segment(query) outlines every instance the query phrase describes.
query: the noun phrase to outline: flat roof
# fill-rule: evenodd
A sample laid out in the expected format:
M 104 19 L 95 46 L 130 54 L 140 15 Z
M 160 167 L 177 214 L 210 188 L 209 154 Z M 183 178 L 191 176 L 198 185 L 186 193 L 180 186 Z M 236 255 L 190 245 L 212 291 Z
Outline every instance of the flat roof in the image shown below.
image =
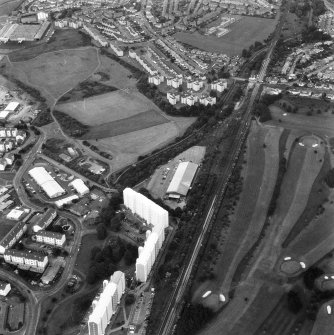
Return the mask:
M 168 194 L 170 193 L 177 194 L 182 196 L 186 196 L 188 192 L 194 177 L 198 168 L 198 165 L 194 163 L 190 162 L 182 162 L 178 165 L 177 169 L 169 186 L 166 193 Z

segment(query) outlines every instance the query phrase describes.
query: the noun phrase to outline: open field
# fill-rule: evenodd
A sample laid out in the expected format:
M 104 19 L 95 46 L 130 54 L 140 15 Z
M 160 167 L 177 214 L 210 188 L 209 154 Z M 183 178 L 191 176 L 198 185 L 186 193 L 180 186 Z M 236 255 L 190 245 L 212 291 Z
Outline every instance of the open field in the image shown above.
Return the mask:
M 114 157 L 112 161 L 112 171 L 116 171 L 126 166 L 135 162 L 139 156 L 144 155 L 154 150 L 162 147 L 173 141 L 177 137 L 183 134 L 186 129 L 195 121 L 195 118 L 175 118 L 171 122 L 158 125 L 148 128 L 117 136 L 101 139 L 97 141 L 94 140 L 88 141 L 96 146 L 101 150 L 109 153 Z
M 19 45 L 15 42 L 16 50 L 9 54 L 10 61 L 17 62 L 29 60 L 47 52 L 62 50 L 67 49 L 73 49 L 85 46 L 91 45 L 90 38 L 85 35 L 74 29 L 56 29 L 55 32 L 48 42 L 30 42 Z
M 88 47 L 90 48 L 73 50 L 59 51 L 43 54 L 28 61 L 11 63 L 6 68 L 6 70 L 9 74 L 25 83 L 29 86 L 33 86 L 48 96 L 56 98 L 63 94 L 70 89 L 75 86 L 80 82 L 86 79 L 98 66 L 98 54 L 96 49 Z
M 310 146 L 302 146 L 296 142 L 294 147 L 291 151 L 286 172 L 282 183 L 280 196 L 277 202 L 277 207 L 273 219 L 274 224 L 280 226 L 280 230 L 277 238 L 277 243 L 285 240 L 291 229 L 297 222 L 306 207 L 313 184 L 320 171 L 324 161 L 325 149 L 323 145 L 316 148 L 316 150 Z M 310 137 L 304 137 L 305 142 L 307 138 L 312 138 Z
M 20 5 L 23 1 L 21 0 L 1 0 L 0 3 L 0 16 L 4 15 L 8 15 Z
M 231 227 L 227 232 L 223 239 L 222 246 L 218 246 L 220 257 L 219 255 L 214 268 L 215 278 L 210 282 L 206 282 L 199 287 L 194 294 L 193 299 L 197 300 L 207 290 L 217 291 L 227 296 L 232 291 L 231 284 L 233 276 L 239 263 L 257 239 L 264 223 L 272 192 L 275 185 L 279 157 L 278 150 L 279 139 L 282 133 L 282 129 L 272 128 L 259 126 L 253 123 L 250 135 L 248 138 L 246 160 L 247 164 L 244 170 L 244 184 L 235 213 L 231 219 Z
M 210 52 L 217 52 L 224 53 L 230 56 L 238 55 L 241 54 L 242 50 L 246 48 L 246 49 L 256 41 L 262 42 L 264 40 L 273 32 L 277 21 L 273 19 L 267 19 L 245 16 L 243 16 L 242 19 L 232 25 L 229 33 L 219 38 L 215 36 L 204 36 L 198 33 L 180 32 L 174 35 L 177 41 L 188 44 L 194 47 Z
M 311 335 L 330 335 L 333 333 L 334 325 L 334 320 L 333 315 L 328 315 L 327 310 L 327 305 L 331 306 L 333 311 L 334 306 L 334 302 L 333 300 L 326 303 L 324 303 L 321 307 L 317 315 L 316 321 L 314 327 L 313 327 Z
M 287 107 L 296 108 L 296 113 L 311 116 L 309 115 L 313 115 L 325 113 L 325 115 L 329 115 L 334 113 L 334 103 L 321 99 L 317 99 L 305 97 L 285 96 L 276 103 Z
M 334 120 L 334 114 L 322 115 L 320 116 L 315 113 L 314 115 L 310 116 L 303 116 L 305 115 L 287 113 L 279 107 L 271 105 L 270 109 L 273 120 L 266 123 L 273 124 L 278 125 L 287 129 L 298 129 L 321 135 L 326 135 L 334 138 L 334 126 L 333 128 Z
M 91 128 L 82 138 L 87 140 L 92 139 L 100 139 L 117 136 L 156 126 L 162 124 L 167 123 L 170 121 L 158 112 L 154 110 L 150 110 L 124 119 L 102 124 Z
M 245 232 L 245 234 L 241 244 L 234 255 L 229 260 L 229 265 L 225 268 L 226 274 L 221 273 L 223 279 L 220 290 L 225 294 L 229 292 L 232 279 L 238 265 L 242 258 L 256 241 L 261 231 L 267 217 L 267 213 L 275 185 L 278 171 L 279 161 L 279 139 L 283 131 L 283 128 L 269 128 L 265 136 L 264 142 L 267 146 L 264 149 L 265 158 L 264 167 L 262 178 L 257 179 L 257 184 L 260 184 L 260 188 L 253 211 L 252 215 L 245 217 L 244 214 L 245 210 L 248 206 L 248 204 L 240 200 L 236 215 L 236 221 L 238 222 L 240 218 L 244 218 L 247 222 L 248 229 Z M 223 251 L 223 258 L 227 258 Z
M 80 122 L 92 126 L 99 126 L 111 122 L 132 117 L 136 115 L 153 109 L 156 110 L 160 110 L 150 100 L 137 91 L 125 91 L 120 90 L 104 94 L 73 102 L 56 105 L 57 110 L 61 111 L 76 119 Z

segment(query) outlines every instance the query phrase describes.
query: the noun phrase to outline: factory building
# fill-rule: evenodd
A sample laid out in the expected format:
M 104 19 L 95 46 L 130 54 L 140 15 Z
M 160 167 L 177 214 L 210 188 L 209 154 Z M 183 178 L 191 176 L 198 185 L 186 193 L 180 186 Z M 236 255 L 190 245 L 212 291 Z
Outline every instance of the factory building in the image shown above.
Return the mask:
M 29 171 L 29 175 L 33 178 L 38 185 L 42 188 L 49 198 L 55 198 L 60 196 L 64 194 L 65 190 L 59 185 L 47 171 L 44 167 L 35 167 Z
M 123 192 L 124 201 L 124 205 L 128 208 L 135 214 L 136 214 L 141 218 L 145 220 L 147 224 L 151 224 L 154 226 L 158 224 L 162 224 L 164 228 L 168 228 L 168 212 L 143 195 L 135 191 L 130 188 L 125 188 Z
M 77 178 L 70 183 L 69 184 L 70 187 L 73 187 L 77 193 L 81 196 L 85 195 L 85 194 L 89 193 L 89 189 L 82 180 Z
M 190 162 L 181 162 L 178 166 L 176 171 L 174 175 L 166 192 L 170 198 L 177 198 L 177 200 L 181 196 L 185 197 L 190 189 L 191 185 L 196 173 L 198 166 L 197 164 Z
M 92 304 L 93 310 L 88 319 L 88 325 L 89 335 L 100 335 L 104 334 L 110 319 L 117 309 L 117 307 L 125 290 L 125 276 L 123 272 L 117 271 L 110 277 L 110 281 L 104 280 L 103 283 L 103 290 L 99 297 L 94 300 Z

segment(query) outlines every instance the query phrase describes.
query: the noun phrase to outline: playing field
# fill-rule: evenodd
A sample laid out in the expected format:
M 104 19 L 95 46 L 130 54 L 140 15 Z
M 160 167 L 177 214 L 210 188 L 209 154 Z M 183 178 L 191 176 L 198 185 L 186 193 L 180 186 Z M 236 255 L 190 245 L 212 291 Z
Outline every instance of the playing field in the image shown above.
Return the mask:
M 231 31 L 227 34 L 219 38 L 215 36 L 205 36 L 198 33 L 179 32 L 173 36 L 179 41 L 200 49 L 211 52 L 217 52 L 224 53 L 230 56 L 241 54 L 242 50 L 246 49 L 256 41 L 262 42 L 265 39 L 274 31 L 277 21 L 273 19 L 267 19 L 245 16 L 230 27 Z
M 99 126 L 108 123 L 132 117 L 138 114 L 152 110 L 152 109 L 157 110 L 159 109 L 148 99 L 137 91 L 126 91 L 121 90 L 92 97 L 79 101 L 61 104 L 57 105 L 57 110 L 61 111 L 76 119 L 80 122 L 92 126 Z
M 7 66 L 7 71 L 12 75 L 28 85 L 34 87 L 42 92 L 42 94 L 55 99 L 63 94 L 91 75 L 96 69 L 98 65 L 98 54 L 96 48 L 88 47 L 82 49 L 59 51 L 43 54 L 28 61 L 12 63 Z

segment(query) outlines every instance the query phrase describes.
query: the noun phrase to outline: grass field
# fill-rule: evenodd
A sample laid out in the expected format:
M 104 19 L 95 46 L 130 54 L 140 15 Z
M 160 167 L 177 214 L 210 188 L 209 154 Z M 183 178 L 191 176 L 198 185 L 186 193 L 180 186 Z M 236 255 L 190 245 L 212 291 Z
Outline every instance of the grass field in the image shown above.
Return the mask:
M 80 82 L 84 80 L 95 70 L 98 65 L 98 60 L 97 51 L 93 48 L 61 51 L 52 52 L 47 54 L 43 54 L 30 60 L 13 64 L 7 66 L 7 72 L 25 83 L 29 86 L 33 86 L 49 96 L 56 98 L 75 86 Z
M 227 293 L 229 292 L 232 279 L 235 271 L 242 258 L 256 241 L 259 235 L 267 217 L 267 213 L 269 205 L 275 185 L 279 162 L 279 139 L 283 131 L 283 128 L 269 128 L 266 134 L 264 142 L 267 146 L 264 150 L 265 157 L 264 168 L 262 177 L 257 180 L 255 185 L 259 184 L 260 188 L 257 196 L 255 205 L 252 209 L 253 211 L 250 216 L 244 216 L 245 210 L 249 210 L 247 202 L 240 201 L 236 217 L 236 223 L 242 218 L 247 222 L 246 226 L 247 228 L 244 237 L 235 254 L 229 259 L 229 263 L 226 267 L 225 273 L 221 273 L 223 280 L 221 286 L 221 291 Z M 223 258 L 227 257 L 225 256 L 223 251 Z M 252 186 L 248 191 L 253 189 Z
M 97 126 L 91 127 L 88 133 L 81 138 L 86 140 L 93 139 L 100 139 L 117 136 L 156 126 L 162 124 L 169 122 L 163 115 L 158 112 L 154 110 L 151 110 L 123 119 L 112 122 L 105 123 Z
M 1 0 L 0 3 L 0 16 L 4 15 L 8 15 L 20 5 L 23 1 L 21 0 Z
M 277 21 L 273 19 L 267 19 L 245 16 L 242 19 L 235 23 L 230 27 L 231 31 L 227 34 L 219 38 L 215 36 L 204 36 L 198 33 L 180 32 L 174 35 L 177 41 L 182 42 L 206 51 L 224 53 L 230 56 L 238 55 L 241 54 L 242 50 L 246 48 L 246 49 L 256 41 L 262 42 L 264 40 L 274 31 Z
M 62 50 L 67 49 L 74 49 L 79 47 L 91 45 L 90 38 L 85 35 L 74 29 L 56 29 L 53 35 L 47 43 L 43 42 L 36 42 L 26 43 L 19 45 L 15 43 L 17 50 L 16 50 L 9 54 L 9 57 L 12 62 L 16 62 L 29 60 L 47 52 Z
M 97 141 L 91 140 L 90 143 L 97 146 L 101 150 L 109 153 L 114 157 L 112 163 L 112 171 L 116 171 L 126 166 L 135 162 L 140 155 L 144 155 L 171 142 L 177 137 L 183 134 L 186 129 L 195 121 L 195 118 L 173 118 L 173 121 L 148 128 L 117 136 L 101 139 Z
M 295 144 L 291 151 L 289 158 L 287 170 L 285 174 L 281 188 L 280 196 L 277 202 L 277 207 L 273 219 L 273 224 L 280 226 L 280 230 L 276 238 L 280 242 L 285 240 L 291 229 L 305 210 L 313 184 L 324 162 L 325 150 L 324 146 L 318 147 L 316 151 L 311 147 L 303 147 L 296 143 Z
M 312 133 L 334 137 L 334 127 L 332 126 L 334 123 L 334 115 L 327 113 L 325 115 L 321 115 L 315 114 L 311 116 L 307 116 L 300 114 L 295 114 L 287 113 L 285 116 L 285 111 L 280 108 L 280 107 L 272 105 L 270 109 L 273 120 L 267 123 L 272 124 L 279 125 L 287 129 L 298 129 Z
M 158 110 L 158 108 L 149 100 L 137 91 L 130 91 L 128 92 L 120 90 L 92 97 L 79 101 L 61 104 L 57 105 L 57 109 L 67 114 L 76 119 L 80 122 L 92 126 L 98 126 L 115 121 L 132 117 L 136 115 L 153 109 Z
M 327 303 L 325 303 L 321 306 L 317 315 L 316 321 L 311 333 L 311 335 L 330 335 L 333 333 L 334 325 L 334 320 L 333 315 L 328 315 L 327 310 L 327 305 L 331 306 L 333 311 L 334 305 L 334 301 L 332 300 Z

